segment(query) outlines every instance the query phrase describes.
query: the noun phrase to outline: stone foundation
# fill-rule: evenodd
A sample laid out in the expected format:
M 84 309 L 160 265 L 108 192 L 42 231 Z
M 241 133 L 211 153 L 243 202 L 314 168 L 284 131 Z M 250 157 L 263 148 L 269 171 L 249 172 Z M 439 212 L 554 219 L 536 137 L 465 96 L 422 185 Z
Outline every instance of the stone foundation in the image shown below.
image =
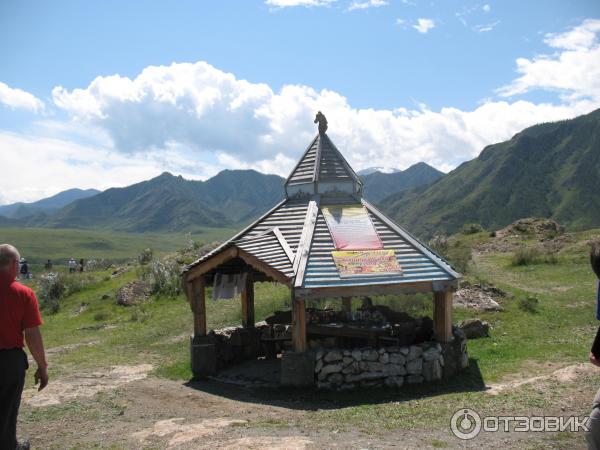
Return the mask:
M 368 347 L 349 349 L 320 349 L 315 352 L 315 365 L 314 369 L 316 386 L 321 389 L 333 389 L 340 390 L 379 386 L 400 387 L 406 384 L 417 384 L 425 382 L 435 382 L 451 376 L 468 365 L 468 356 L 466 346 L 466 339 L 461 331 L 453 328 L 454 339 L 451 343 L 443 344 L 431 341 L 409 346 L 372 348 Z

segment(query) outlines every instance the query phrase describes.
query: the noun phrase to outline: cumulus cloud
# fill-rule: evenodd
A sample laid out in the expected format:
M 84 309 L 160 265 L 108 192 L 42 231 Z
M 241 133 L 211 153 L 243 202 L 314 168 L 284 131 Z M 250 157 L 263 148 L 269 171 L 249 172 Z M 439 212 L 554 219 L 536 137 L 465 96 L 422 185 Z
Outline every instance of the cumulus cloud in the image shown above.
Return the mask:
M 434 20 L 426 18 L 419 18 L 416 24 L 412 26 L 415 29 L 419 32 L 424 34 L 435 27 L 435 23 Z
M 44 108 L 44 103 L 32 94 L 23 90 L 16 88 L 12 88 L 0 81 L 0 103 L 14 109 L 25 109 L 36 113 L 41 112 Z
M 300 6 L 304 7 L 327 6 L 333 3 L 338 0 L 266 0 L 265 3 L 270 6 L 277 8 L 296 7 Z
M 552 33 L 545 36 L 544 42 L 556 51 L 551 54 L 542 54 L 531 59 L 523 58 L 517 58 L 517 72 L 521 75 L 509 84 L 499 89 L 500 95 L 507 97 L 525 93 L 535 89 L 541 89 L 558 91 L 565 99 L 579 99 L 590 98 L 596 101 L 600 101 L 600 44 L 598 40 L 598 35 L 600 31 L 600 20 L 594 20 L 588 19 L 572 29 L 562 33 Z
M 354 1 L 348 6 L 348 11 L 358 10 L 362 10 L 372 8 L 376 8 L 388 5 L 388 2 L 383 0 L 368 0 L 366 1 Z
M 596 25 L 587 21 L 569 32 L 547 35 L 544 41 L 555 51 L 554 55 L 534 58 L 530 63 L 549 62 L 546 74 L 523 79 L 529 72 L 521 74 L 502 94 L 513 95 L 538 87 L 544 89 L 561 87 L 564 96 L 556 103 L 539 103 L 506 97 L 488 99 L 471 111 L 448 107 L 435 111 L 423 105 L 413 109 L 400 108 L 392 109 L 356 108 L 341 94 L 331 90 L 318 90 L 302 85 L 286 85 L 276 91 L 265 84 L 248 82 L 203 62 L 148 67 L 133 78 L 117 76 L 98 77 L 86 87 L 71 90 L 58 86 L 53 91 L 53 102 L 71 118 L 69 122 L 46 123 L 38 127 L 38 138 L 0 132 L 0 167 L 11 167 L 11 177 L 0 179 L 0 192 L 11 201 L 30 200 L 72 186 L 103 188 L 135 182 L 168 170 L 188 178 L 206 178 L 225 168 L 253 169 L 286 176 L 317 131 L 313 122 L 315 112 L 321 110 L 328 116 L 330 136 L 356 170 L 372 166 L 405 168 L 422 160 L 444 171 L 451 170 L 463 161 L 473 158 L 487 145 L 505 140 L 525 128 L 537 123 L 571 118 L 600 107 L 600 86 L 597 81 L 597 40 L 587 32 Z M 586 79 L 582 75 L 567 84 L 564 72 L 577 75 L 580 65 L 596 77 Z M 569 66 L 565 54 L 577 54 Z

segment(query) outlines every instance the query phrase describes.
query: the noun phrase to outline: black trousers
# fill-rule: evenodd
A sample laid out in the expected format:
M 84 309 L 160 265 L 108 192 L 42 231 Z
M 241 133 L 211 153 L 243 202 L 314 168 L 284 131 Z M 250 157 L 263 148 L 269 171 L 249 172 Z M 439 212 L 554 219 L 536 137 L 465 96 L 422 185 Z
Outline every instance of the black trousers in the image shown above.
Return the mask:
M 16 430 L 17 419 L 25 378 L 25 374 L 28 367 L 27 357 L 25 353 L 22 349 L 11 349 L 9 350 L 0 350 L 0 450 L 13 450 L 17 447 Z

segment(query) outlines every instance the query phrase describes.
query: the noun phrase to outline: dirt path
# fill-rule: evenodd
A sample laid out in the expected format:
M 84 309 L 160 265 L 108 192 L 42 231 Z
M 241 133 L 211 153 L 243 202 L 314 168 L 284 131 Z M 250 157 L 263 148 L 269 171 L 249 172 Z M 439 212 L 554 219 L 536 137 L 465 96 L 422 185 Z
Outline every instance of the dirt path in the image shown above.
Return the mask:
M 314 419 L 319 412 L 318 405 L 304 403 L 301 397 L 295 398 L 293 392 L 271 398 L 253 390 L 211 382 L 204 382 L 191 385 L 147 376 L 151 365 L 117 366 L 53 381 L 46 391 L 39 393 L 31 389 L 26 391 L 20 421 L 20 431 L 30 437 L 33 448 L 192 449 L 218 448 L 235 449 L 392 448 L 406 449 L 421 448 L 565 448 L 547 441 L 548 436 L 538 433 L 486 433 L 471 441 L 460 441 L 450 434 L 449 426 L 429 426 L 425 423 L 420 430 L 406 430 L 401 426 L 379 429 L 358 430 L 341 423 L 320 423 Z M 492 387 L 497 395 L 520 389 L 525 385 L 554 379 L 569 387 L 565 393 L 570 403 L 577 404 L 588 401 L 589 392 L 580 390 L 577 381 L 590 373 L 586 365 L 577 365 L 560 369 L 544 376 L 512 381 Z M 583 437 L 570 436 L 568 448 L 581 448 Z M 481 397 L 493 397 L 482 392 Z

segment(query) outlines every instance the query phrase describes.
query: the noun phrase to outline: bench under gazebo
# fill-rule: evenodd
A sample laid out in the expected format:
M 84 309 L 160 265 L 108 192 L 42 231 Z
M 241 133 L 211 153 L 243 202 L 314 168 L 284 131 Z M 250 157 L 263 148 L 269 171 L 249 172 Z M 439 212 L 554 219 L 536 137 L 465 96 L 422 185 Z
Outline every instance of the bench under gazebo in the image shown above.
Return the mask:
M 291 310 L 288 321 L 291 342 L 281 355 L 281 383 L 285 385 L 318 385 L 324 387 L 351 387 L 384 384 L 388 385 L 437 380 L 451 375 L 467 365 L 466 342 L 461 334 L 452 328 L 452 301 L 460 276 L 447 262 L 363 198 L 363 183 L 327 135 L 325 117 L 318 114 L 319 131 L 285 182 L 285 198 L 260 218 L 217 248 L 186 267 L 183 278 L 194 319 L 194 334 L 191 345 L 192 369 L 195 377 L 214 375 L 219 369 L 219 345 L 206 327 L 206 287 L 225 276 L 236 276 L 241 285 L 242 325 L 236 338 L 239 345 L 245 345 L 242 336 L 247 335 L 253 350 L 243 351 L 248 358 L 266 354 L 273 343 L 287 338 L 274 336 L 273 330 L 257 329 L 254 315 L 254 282 L 277 281 L 290 288 Z M 402 315 L 373 306 L 369 300 L 372 296 L 413 294 L 432 293 L 433 321 L 407 324 Z M 306 301 L 342 298 L 341 311 L 306 310 Z M 354 312 L 351 308 L 351 299 L 363 298 L 363 306 Z M 424 336 L 421 343 L 414 337 L 420 333 Z

